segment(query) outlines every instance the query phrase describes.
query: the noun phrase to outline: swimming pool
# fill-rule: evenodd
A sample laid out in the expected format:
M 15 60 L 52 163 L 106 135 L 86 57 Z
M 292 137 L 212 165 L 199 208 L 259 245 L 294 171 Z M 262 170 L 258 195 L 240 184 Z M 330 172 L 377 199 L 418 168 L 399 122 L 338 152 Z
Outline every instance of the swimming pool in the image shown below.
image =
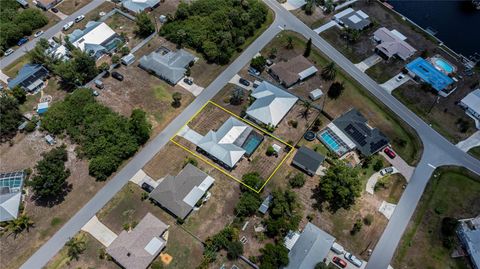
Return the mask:
M 246 156 L 251 156 L 263 140 L 263 136 L 260 135 L 254 132 L 252 132 L 247 138 L 243 144 L 242 147 L 246 152 Z
M 448 74 L 452 73 L 454 70 L 454 69 L 449 63 L 442 59 L 438 59 L 440 58 L 434 60 L 435 65 L 442 69 L 444 69 L 442 70 Z
M 331 135 L 326 131 L 320 134 L 320 135 L 325 143 L 334 151 L 337 152 L 339 151 L 340 147 L 339 145 Z

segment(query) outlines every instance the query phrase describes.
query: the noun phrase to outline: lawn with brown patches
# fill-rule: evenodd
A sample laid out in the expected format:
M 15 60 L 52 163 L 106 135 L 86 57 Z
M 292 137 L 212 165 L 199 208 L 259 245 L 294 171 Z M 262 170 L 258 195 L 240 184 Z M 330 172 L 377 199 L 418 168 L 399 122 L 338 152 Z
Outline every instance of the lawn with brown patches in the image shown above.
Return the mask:
M 139 43 L 143 40 L 143 39 L 136 35 L 136 22 L 119 13 L 115 13 L 105 21 L 108 26 L 118 34 L 124 36 L 126 40 L 126 45 L 131 49 L 135 47 Z
M 314 120 L 319 116 L 319 111 L 313 108 L 309 108 L 307 113 L 305 113 L 307 109 L 302 101 L 298 101 L 292 108 L 279 124 L 275 130 L 273 134 L 289 144 L 291 142 L 296 143 L 302 138 L 304 134 L 312 124 Z
M 80 9 L 84 6 L 91 2 L 90 0 L 63 0 L 61 3 L 55 6 L 59 11 L 67 15 L 70 15 L 76 11 Z

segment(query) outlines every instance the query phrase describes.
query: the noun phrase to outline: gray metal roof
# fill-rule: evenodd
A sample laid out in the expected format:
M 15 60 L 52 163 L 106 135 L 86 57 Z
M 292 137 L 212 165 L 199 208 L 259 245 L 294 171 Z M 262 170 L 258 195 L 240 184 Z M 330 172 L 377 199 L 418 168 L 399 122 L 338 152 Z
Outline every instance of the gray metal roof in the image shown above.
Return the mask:
M 325 159 L 326 158 L 322 155 L 309 148 L 302 146 L 297 151 L 293 159 L 292 164 L 304 170 L 313 174 L 317 171 L 321 164 Z
M 252 127 L 241 121 L 233 117 L 229 117 L 217 131 L 210 131 L 198 142 L 197 146 L 212 156 L 231 168 L 233 168 L 236 164 L 246 152 L 241 146 L 248 136 L 253 131 Z
M 107 253 L 118 263 L 124 268 L 129 269 L 146 269 L 166 245 L 166 241 L 160 236 L 170 227 L 154 216 L 150 213 L 147 214 L 137 225 L 132 231 L 124 231 L 107 247 Z
M 160 3 L 160 0 L 125 0 L 122 2 L 122 6 L 127 9 L 135 13 L 138 13 L 144 11 L 148 9 L 152 9 Z
M 263 214 L 267 214 L 266 213 L 268 210 L 271 202 L 273 198 L 273 197 L 270 193 L 263 201 L 258 210 Z
M 183 77 L 186 71 L 186 67 L 196 58 L 193 55 L 182 49 L 175 52 L 169 52 L 163 55 L 157 52 L 153 52 L 148 55 L 143 56 L 140 60 L 140 67 L 153 72 L 159 77 L 163 79 L 172 84 L 178 83 Z
M 474 266 L 474 268 L 480 268 L 480 216 L 472 219 L 460 221 L 460 224 L 457 232 Z
M 277 126 L 298 100 L 298 98 L 266 81 L 263 81 L 259 86 L 252 91 L 251 96 L 256 99 L 246 111 L 247 115 L 252 118 L 265 124 L 270 124 Z
M 39 64 L 25 64 L 19 71 L 16 77 L 8 82 L 8 88 L 12 89 L 18 86 L 22 87 L 22 88 L 26 89 L 32 84 L 39 80 L 43 80 L 47 76 L 49 72 L 46 68 Z
M 198 201 L 213 183 L 214 179 L 196 167 L 191 164 L 187 164 L 181 172 L 176 176 L 167 175 L 150 194 L 150 198 L 156 201 L 163 207 L 179 218 L 185 219 L 192 210 Z
M 22 189 L 25 175 L 23 171 L 19 171 L 17 172 L 1 173 L 0 176 L 0 221 L 8 221 L 17 218 L 21 201 L 22 193 Z
M 356 109 L 352 109 L 333 121 L 333 123 L 336 126 L 347 136 L 354 142 L 361 153 L 366 156 L 369 156 L 377 152 L 387 145 L 389 144 L 389 140 L 379 129 L 370 127 L 367 123 L 367 119 Z
M 362 30 L 371 24 L 371 22 L 368 15 L 364 13 L 364 12 L 360 10 L 356 11 L 352 9 L 352 11 L 346 14 L 339 18 L 337 19 L 342 23 L 346 26 L 346 27 L 357 30 Z
M 335 238 L 313 224 L 309 222 L 305 227 L 300 236 L 289 253 L 289 265 L 283 268 L 288 269 L 310 269 L 314 268 L 316 264 L 322 261 L 328 254 L 335 240 Z

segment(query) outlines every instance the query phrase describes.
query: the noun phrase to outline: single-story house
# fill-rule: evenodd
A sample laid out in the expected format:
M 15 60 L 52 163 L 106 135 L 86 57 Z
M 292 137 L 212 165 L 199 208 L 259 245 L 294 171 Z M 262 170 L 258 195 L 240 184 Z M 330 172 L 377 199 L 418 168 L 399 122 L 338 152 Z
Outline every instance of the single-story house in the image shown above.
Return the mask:
M 302 55 L 299 55 L 287 61 L 280 62 L 274 65 L 269 69 L 270 75 L 278 81 L 283 85 L 288 88 L 301 81 L 302 81 L 315 74 L 318 70 L 309 60 Z
M 164 178 L 151 193 L 149 197 L 163 208 L 167 210 L 178 218 L 183 220 L 188 216 L 198 202 L 213 184 L 215 180 L 207 174 L 193 165 L 189 163 L 181 170 L 177 176 L 173 176 L 169 175 Z
M 157 7 L 160 3 L 160 0 L 125 0 L 122 2 L 122 6 L 126 9 L 134 13 L 139 13 L 145 11 L 150 11 Z
M 86 26 L 83 30 L 77 29 L 68 35 L 69 39 L 73 46 L 74 46 L 81 50 L 90 54 L 97 59 L 103 55 L 114 50 L 121 41 L 121 37 L 104 22 L 88 21 Z
M 319 168 L 322 163 L 325 159 L 325 156 L 323 156 L 311 149 L 304 146 L 301 146 L 297 151 L 292 161 L 292 165 L 300 169 L 306 173 L 311 176 L 313 176 Z
M 419 81 L 429 84 L 433 89 L 437 91 L 440 96 L 446 97 L 453 92 L 456 88 L 455 81 L 450 77 L 436 68 L 432 63 L 420 57 L 419 57 L 414 60 L 406 65 L 406 69 L 411 77 Z
M 258 210 L 260 213 L 265 214 L 266 214 L 269 208 L 272 201 L 273 197 L 270 193 L 263 201 Z
M 366 28 L 371 25 L 371 22 L 368 15 L 364 12 L 361 10 L 355 10 L 351 8 L 348 8 L 334 15 L 333 20 L 344 27 L 356 30 L 362 30 Z
M 63 0 L 36 0 L 37 4 L 36 5 L 41 8 L 45 10 L 51 9 L 52 8 L 60 2 Z
M 457 234 L 466 253 L 469 257 L 472 265 L 474 269 L 480 269 L 480 215 L 475 218 L 467 219 L 459 221 L 459 225 L 457 229 Z
M 376 45 L 376 50 L 379 55 L 387 59 L 389 59 L 395 56 L 403 60 L 406 60 L 413 55 L 417 50 L 405 41 L 407 38 L 396 30 L 389 30 L 385 27 L 381 27 L 374 32 L 373 36 L 375 41 L 380 44 Z
M 46 50 L 46 53 L 54 58 L 64 61 L 69 60 L 70 58 L 69 53 L 70 53 L 66 46 L 64 45 L 56 45 L 55 47 L 51 47 Z
M 244 155 L 251 156 L 263 140 L 263 136 L 254 131 L 252 127 L 245 123 L 233 117 L 229 117 L 217 131 L 210 130 L 205 136 L 201 137 L 195 142 L 198 151 L 206 155 L 227 169 L 233 169 L 237 163 Z
M 317 134 L 317 138 L 331 150 L 340 156 L 356 148 L 363 156 L 370 156 L 376 153 L 389 144 L 389 139 L 379 129 L 370 127 L 367 120 L 357 109 L 351 109 L 327 125 L 328 126 Z
M 19 209 L 22 199 L 22 190 L 25 177 L 25 173 L 22 171 L 13 172 L 3 173 L 0 174 L 0 222 L 12 220 L 18 218 Z
M 49 73 L 47 69 L 43 65 L 37 64 L 25 64 L 19 71 L 16 77 L 8 82 L 8 88 L 12 89 L 19 86 L 26 91 L 31 93 L 43 88 L 45 85 L 44 79 L 45 80 Z
M 335 238 L 310 222 L 308 222 L 299 237 L 293 235 L 288 238 L 286 238 L 285 243 L 289 242 L 289 245 L 293 245 L 288 255 L 289 259 L 289 264 L 283 268 L 286 269 L 313 269 L 317 263 L 322 262 L 324 258 L 326 258 L 335 240 Z M 295 239 L 293 243 L 292 239 Z
M 163 236 L 169 226 L 150 213 L 147 213 L 145 217 L 137 224 L 133 230 L 129 231 L 122 231 L 118 237 L 107 247 L 106 251 L 113 259 L 117 263 L 123 268 L 128 269 L 146 269 L 165 247 L 167 242 Z
M 188 66 L 195 60 L 194 56 L 188 52 L 182 49 L 175 52 L 170 51 L 164 54 L 157 52 L 153 52 L 148 55 L 143 56 L 140 60 L 139 66 L 147 71 L 155 74 L 155 75 L 173 85 L 177 84 L 184 76 Z
M 471 115 L 472 116 L 478 120 L 480 120 L 480 88 L 477 89 L 471 92 L 460 101 L 460 106 L 461 106 L 466 110 L 467 114 Z
M 255 100 L 246 110 L 246 117 L 260 124 L 277 126 L 280 122 L 297 102 L 298 98 L 295 96 L 266 81 L 264 81 L 250 93 Z

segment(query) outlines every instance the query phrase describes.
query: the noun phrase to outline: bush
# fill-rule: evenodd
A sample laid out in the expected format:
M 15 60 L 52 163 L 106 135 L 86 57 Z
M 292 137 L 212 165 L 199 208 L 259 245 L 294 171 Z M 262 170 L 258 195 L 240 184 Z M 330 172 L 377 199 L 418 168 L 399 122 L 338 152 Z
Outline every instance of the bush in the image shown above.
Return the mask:
M 358 233 L 361 229 L 363 225 L 362 220 L 358 219 L 357 219 L 352 228 L 350 232 L 351 235 L 354 235 Z
M 295 120 L 291 120 L 287 123 L 294 128 L 297 128 L 298 124 L 299 123 Z
M 302 173 L 296 173 L 295 176 L 294 176 L 289 179 L 289 183 L 292 188 L 299 188 L 304 186 L 306 180 L 305 179 L 305 175 Z
M 244 248 L 243 250 L 243 245 L 241 242 L 237 241 L 229 241 L 226 246 L 227 254 L 227 258 L 231 260 L 235 260 L 236 259 L 243 254 Z
M 457 219 L 450 217 L 444 217 L 442 220 L 441 227 L 441 231 L 442 235 L 447 236 L 454 236 L 459 223 Z
M 374 164 L 373 168 L 375 171 L 379 171 L 383 168 L 383 164 L 382 160 L 377 160 Z
M 276 152 L 274 148 L 272 148 L 274 147 L 270 145 L 267 149 L 266 154 L 267 156 L 271 156 L 275 154 Z
M 367 216 L 363 218 L 363 223 L 368 226 L 370 226 L 373 222 L 374 218 L 373 215 L 369 214 Z
M 266 64 L 266 59 L 262 56 L 261 55 L 256 57 L 251 60 L 250 66 L 260 72 L 263 72 L 264 69 Z
M 197 160 L 193 158 L 187 157 L 184 161 L 184 163 L 183 167 L 184 167 L 188 164 L 193 164 L 191 165 L 196 166 L 198 165 L 198 161 Z

